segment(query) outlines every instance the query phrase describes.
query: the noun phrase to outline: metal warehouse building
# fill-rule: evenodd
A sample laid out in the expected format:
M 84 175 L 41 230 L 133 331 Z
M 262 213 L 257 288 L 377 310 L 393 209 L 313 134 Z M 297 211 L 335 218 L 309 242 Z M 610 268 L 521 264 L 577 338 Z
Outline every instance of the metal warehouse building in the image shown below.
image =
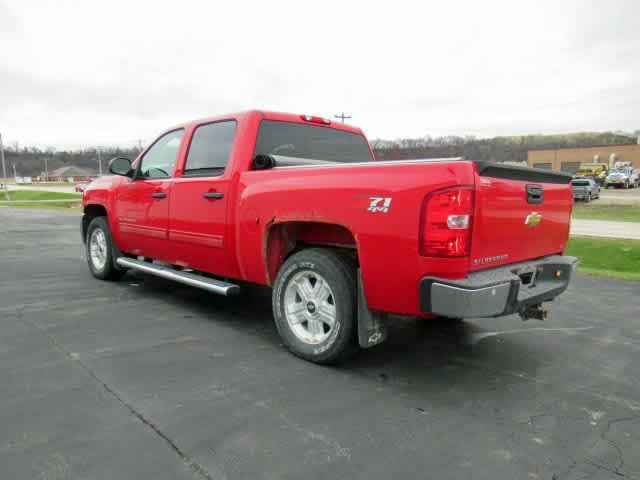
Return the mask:
M 607 163 L 611 167 L 615 161 L 631 161 L 635 169 L 640 167 L 640 144 L 626 144 L 624 145 L 615 145 L 588 147 L 535 150 L 528 151 L 527 165 L 531 167 L 549 169 L 574 173 L 578 170 L 580 163 Z

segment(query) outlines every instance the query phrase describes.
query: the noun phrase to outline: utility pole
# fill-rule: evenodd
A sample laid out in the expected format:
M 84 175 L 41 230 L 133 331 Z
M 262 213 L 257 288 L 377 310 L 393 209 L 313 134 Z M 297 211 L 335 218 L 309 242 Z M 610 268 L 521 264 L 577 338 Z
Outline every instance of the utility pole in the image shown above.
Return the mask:
M 97 152 L 99 171 L 99 176 L 102 176 L 102 171 L 101 156 L 101 152 L 100 147 L 97 147 Z
M 48 176 L 48 167 L 47 160 L 48 160 L 46 156 L 44 157 L 45 173 L 45 182 L 48 182 L 49 177 Z
M 345 119 L 349 119 L 353 117 L 352 116 L 343 112 L 339 113 L 341 114 L 335 114 L 334 117 L 337 118 L 341 119 L 342 123 L 344 123 Z
M 2 165 L 3 175 L 3 183 L 5 195 L 6 200 L 9 200 L 8 188 L 7 183 L 6 168 L 4 150 L 3 145 L 2 136 L 0 133 L 0 156 Z

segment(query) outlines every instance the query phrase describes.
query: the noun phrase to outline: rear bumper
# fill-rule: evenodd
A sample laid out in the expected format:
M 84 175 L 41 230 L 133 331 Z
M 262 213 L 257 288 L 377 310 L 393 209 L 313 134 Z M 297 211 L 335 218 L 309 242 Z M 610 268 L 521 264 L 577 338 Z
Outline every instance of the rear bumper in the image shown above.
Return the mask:
M 593 193 L 591 192 L 583 193 L 585 192 L 579 193 L 575 192 L 577 193 L 573 193 L 573 198 L 576 199 L 584 199 L 588 198 L 590 194 L 593 195 Z
M 511 314 L 546 301 L 552 300 L 567 288 L 578 260 L 574 257 L 554 255 L 532 261 L 524 262 L 472 273 L 466 279 L 456 280 L 443 279 L 435 277 L 426 277 L 421 280 L 419 288 L 421 310 L 426 313 L 456 318 L 485 317 L 493 317 Z

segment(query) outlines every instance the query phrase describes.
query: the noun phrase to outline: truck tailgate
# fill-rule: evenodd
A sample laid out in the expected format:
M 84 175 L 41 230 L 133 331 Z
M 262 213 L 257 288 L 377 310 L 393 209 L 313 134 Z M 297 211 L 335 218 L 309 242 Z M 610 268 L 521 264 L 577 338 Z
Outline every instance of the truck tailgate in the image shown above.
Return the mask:
M 570 183 L 571 178 L 568 174 L 483 162 L 476 162 L 476 196 L 471 249 L 471 270 L 478 270 L 537 258 L 564 252 L 569 235 L 570 219 L 573 201 Z

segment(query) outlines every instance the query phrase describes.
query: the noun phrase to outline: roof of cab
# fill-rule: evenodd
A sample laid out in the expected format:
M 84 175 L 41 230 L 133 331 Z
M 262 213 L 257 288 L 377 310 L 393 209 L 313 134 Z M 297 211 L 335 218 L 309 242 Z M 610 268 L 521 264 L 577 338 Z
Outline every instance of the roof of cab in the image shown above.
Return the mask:
M 260 110 L 249 110 L 241 112 L 233 113 L 198 119 L 174 126 L 170 130 L 203 124 L 226 119 L 241 119 L 257 115 L 265 119 L 314 125 L 327 128 L 327 127 L 359 134 L 363 133 L 360 128 L 339 122 L 332 121 L 328 124 L 324 124 L 314 123 L 307 121 L 302 118 L 307 114 L 297 114 Z

